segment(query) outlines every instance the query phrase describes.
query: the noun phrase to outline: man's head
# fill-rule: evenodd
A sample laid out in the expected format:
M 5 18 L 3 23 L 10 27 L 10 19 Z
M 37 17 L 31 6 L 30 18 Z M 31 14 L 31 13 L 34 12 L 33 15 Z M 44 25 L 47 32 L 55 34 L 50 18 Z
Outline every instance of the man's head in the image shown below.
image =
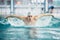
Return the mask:
M 28 16 L 29 17 L 30 17 L 31 19 L 32 15 L 29 11 Z

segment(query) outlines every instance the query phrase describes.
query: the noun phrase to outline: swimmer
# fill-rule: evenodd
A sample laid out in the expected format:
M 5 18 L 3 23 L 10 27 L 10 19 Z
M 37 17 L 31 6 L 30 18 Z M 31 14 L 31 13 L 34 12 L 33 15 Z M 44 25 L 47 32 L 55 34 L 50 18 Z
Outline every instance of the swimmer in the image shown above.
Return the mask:
M 27 25 L 34 25 L 38 19 L 44 16 L 54 16 L 51 14 L 42 14 L 34 16 L 33 17 L 29 11 L 28 16 L 22 16 L 12 15 L 5 17 L 7 18 L 12 17 L 16 17 L 22 20 L 23 20 L 23 22 Z

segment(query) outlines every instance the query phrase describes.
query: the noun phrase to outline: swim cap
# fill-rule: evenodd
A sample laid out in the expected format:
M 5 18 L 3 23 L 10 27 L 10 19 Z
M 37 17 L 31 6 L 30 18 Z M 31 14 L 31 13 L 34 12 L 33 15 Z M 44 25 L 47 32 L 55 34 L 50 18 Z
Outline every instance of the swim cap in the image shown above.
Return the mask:
M 32 15 L 31 12 L 28 12 L 28 15 Z

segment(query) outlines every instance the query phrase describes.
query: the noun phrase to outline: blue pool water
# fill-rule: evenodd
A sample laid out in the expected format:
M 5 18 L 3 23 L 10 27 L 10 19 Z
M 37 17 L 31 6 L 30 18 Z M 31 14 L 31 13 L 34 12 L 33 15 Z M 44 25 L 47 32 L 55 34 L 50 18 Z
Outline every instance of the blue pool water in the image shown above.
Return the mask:
M 43 17 L 38 20 L 36 25 L 32 26 L 28 25 L 30 26 L 24 25 L 24 23 L 22 21 L 16 18 L 9 19 L 1 18 L 0 19 L 0 40 L 60 40 L 60 19 L 58 18 L 56 18 L 48 16 L 47 17 Z

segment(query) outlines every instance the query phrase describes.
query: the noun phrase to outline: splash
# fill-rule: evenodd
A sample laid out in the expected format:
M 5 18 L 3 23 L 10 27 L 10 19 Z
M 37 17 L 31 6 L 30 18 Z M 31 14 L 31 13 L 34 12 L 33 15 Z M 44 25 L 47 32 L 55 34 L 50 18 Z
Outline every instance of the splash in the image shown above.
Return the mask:
M 52 17 L 50 16 L 45 16 L 41 18 L 37 21 L 36 25 L 38 26 L 43 27 L 50 25 L 50 24 Z
M 23 26 L 24 24 L 25 23 L 21 20 L 17 18 L 9 18 L 7 19 L 9 23 L 13 26 Z
M 57 23 L 60 22 L 60 20 L 51 16 L 45 16 L 41 18 L 40 18 L 37 20 L 35 25 L 25 25 L 23 21 L 19 19 L 14 17 L 15 18 L 10 17 L 12 18 L 8 18 L 8 22 L 13 26 L 20 26 L 33 27 L 38 27 L 36 26 L 41 27 L 52 26 L 52 25 Z
M 33 26 L 36 27 L 34 26 L 39 26 L 40 27 L 49 25 L 50 21 L 51 23 L 51 18 L 53 17 L 49 16 L 47 17 L 43 17 L 37 20 L 36 24 L 34 25 L 24 25 L 24 22 L 21 20 L 17 18 L 11 18 L 13 17 L 8 18 L 8 22 L 13 26 L 24 26 L 22 25 L 27 26 L 31 26 L 29 27 Z
M 48 27 L 56 26 L 60 26 L 59 23 L 60 25 L 60 19 L 52 17 L 53 16 L 45 16 L 43 17 L 42 17 L 37 20 L 35 25 L 25 25 L 23 21 L 18 18 L 14 17 L 10 17 L 6 19 L 4 17 L 1 21 L 0 19 L 0 24 L 6 25 L 7 23 L 7 25 L 10 24 L 11 26 L 15 26 L 15 27 L 19 26 L 20 28 L 20 26 L 29 27 L 45 27 L 50 26 Z

